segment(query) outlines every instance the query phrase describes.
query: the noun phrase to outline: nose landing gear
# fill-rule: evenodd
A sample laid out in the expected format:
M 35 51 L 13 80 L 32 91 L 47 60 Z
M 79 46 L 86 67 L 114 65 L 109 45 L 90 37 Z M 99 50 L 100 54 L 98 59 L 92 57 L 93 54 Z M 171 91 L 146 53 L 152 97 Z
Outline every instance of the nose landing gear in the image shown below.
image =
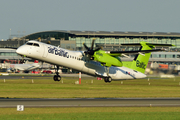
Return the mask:
M 60 77 L 58 70 L 59 72 L 59 66 L 57 66 L 57 68 L 55 70 L 56 76 L 55 74 L 53 78 L 54 80 L 55 81 L 60 81 L 61 79 L 61 75 Z
M 26 56 L 21 56 L 22 58 L 20 61 L 20 63 L 25 63 L 24 57 Z

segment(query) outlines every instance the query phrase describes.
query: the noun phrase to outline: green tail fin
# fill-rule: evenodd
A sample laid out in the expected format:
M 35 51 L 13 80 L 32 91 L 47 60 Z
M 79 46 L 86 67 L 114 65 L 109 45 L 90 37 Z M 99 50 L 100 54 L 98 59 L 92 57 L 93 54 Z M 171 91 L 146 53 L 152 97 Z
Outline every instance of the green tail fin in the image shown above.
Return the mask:
M 148 63 L 149 59 L 151 55 L 151 52 L 143 54 L 140 54 L 140 53 L 136 55 L 136 56 L 133 61 L 127 61 L 129 62 L 125 61 L 123 62 L 123 66 L 127 67 L 134 70 L 138 71 L 142 73 L 144 73 Z M 124 44 L 121 45 L 131 46 L 135 46 L 139 45 L 137 46 L 141 45 L 140 50 L 140 51 L 143 50 L 148 50 L 157 51 L 155 50 L 151 50 L 156 47 L 154 46 L 163 47 L 171 47 L 176 45 L 170 44 L 161 44 L 149 43 L 142 41 L 140 43 Z
M 149 59 L 151 55 L 151 51 L 150 53 L 141 54 L 137 54 L 134 59 L 135 60 L 131 61 L 127 62 L 128 61 L 123 62 L 123 66 L 127 67 L 140 72 L 143 73 L 144 73 L 148 63 Z M 141 44 L 140 50 L 153 50 L 151 49 L 155 47 L 152 45 L 147 45 L 146 42 L 143 41 L 139 43 Z

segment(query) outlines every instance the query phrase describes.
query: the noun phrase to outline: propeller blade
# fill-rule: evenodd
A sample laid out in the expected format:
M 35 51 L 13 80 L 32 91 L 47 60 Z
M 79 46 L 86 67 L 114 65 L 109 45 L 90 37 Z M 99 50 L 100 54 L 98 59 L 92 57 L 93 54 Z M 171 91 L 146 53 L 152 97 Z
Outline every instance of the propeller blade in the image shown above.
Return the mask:
M 84 47 L 88 50 L 90 49 L 85 45 L 87 44 L 83 43 Z
M 102 48 L 98 48 L 95 50 L 93 50 L 94 43 L 95 39 L 93 39 L 91 46 L 91 48 L 87 47 L 88 46 L 84 43 L 83 42 L 84 47 L 88 50 L 83 52 L 86 54 L 87 56 L 87 54 L 91 56 L 94 55 L 94 52 L 100 50 Z
M 93 50 L 94 43 L 95 39 L 93 39 L 91 46 L 91 50 Z

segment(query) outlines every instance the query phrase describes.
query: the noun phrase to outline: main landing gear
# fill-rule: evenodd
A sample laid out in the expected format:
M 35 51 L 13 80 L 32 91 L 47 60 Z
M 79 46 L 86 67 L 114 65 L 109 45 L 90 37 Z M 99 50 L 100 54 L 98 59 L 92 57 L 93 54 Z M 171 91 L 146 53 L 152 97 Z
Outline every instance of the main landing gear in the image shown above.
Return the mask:
M 104 65 L 105 71 L 107 75 L 108 76 L 104 78 L 104 80 L 107 84 L 109 81 L 109 84 L 112 80 L 112 79 L 109 75 L 109 67 L 108 67 Z
M 60 77 L 58 70 L 59 72 L 59 66 L 57 66 L 57 68 L 55 70 L 56 76 L 55 74 L 53 78 L 54 80 L 55 81 L 60 81 L 61 79 L 61 75 Z
M 107 84 L 109 81 L 109 84 L 112 80 L 112 78 L 110 77 L 105 77 L 104 80 Z

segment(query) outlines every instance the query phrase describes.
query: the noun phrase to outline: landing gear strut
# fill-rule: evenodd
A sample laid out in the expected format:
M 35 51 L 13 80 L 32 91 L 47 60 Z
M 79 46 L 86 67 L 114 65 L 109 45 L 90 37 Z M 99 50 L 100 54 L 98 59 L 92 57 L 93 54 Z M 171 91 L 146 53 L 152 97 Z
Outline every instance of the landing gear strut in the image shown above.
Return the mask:
M 25 63 L 24 56 L 20 56 L 23 58 L 20 60 L 20 63 Z
M 55 70 L 56 76 L 55 74 L 53 78 L 54 80 L 55 81 L 60 81 L 61 80 L 61 76 L 59 74 L 58 69 L 59 71 L 59 66 L 57 66 L 57 68 Z
M 109 75 L 109 67 L 105 66 L 104 66 L 106 74 L 107 74 L 108 77 Z
M 111 77 L 105 77 L 104 80 L 107 84 L 108 81 L 109 83 L 113 80 L 112 79 Z
M 109 75 L 109 67 L 108 67 L 104 65 L 105 71 L 107 75 L 108 76 L 104 78 L 104 80 L 107 84 L 108 81 L 109 83 L 113 80 L 112 79 Z

